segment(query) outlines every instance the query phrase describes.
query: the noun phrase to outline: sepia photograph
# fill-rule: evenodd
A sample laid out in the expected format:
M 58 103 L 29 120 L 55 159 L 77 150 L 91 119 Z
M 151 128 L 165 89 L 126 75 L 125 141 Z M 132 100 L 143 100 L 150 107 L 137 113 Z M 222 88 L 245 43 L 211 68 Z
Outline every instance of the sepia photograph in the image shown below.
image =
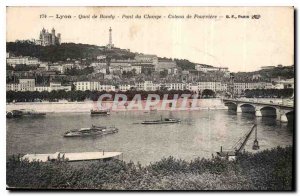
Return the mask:
M 120 190 L 167 191 L 295 191 L 296 172 L 295 125 L 295 56 L 294 52 L 295 10 L 293 6 L 269 7 L 198 7 L 173 6 L 161 7 L 117 7 L 95 6 L 83 7 L 53 6 L 6 6 L 6 190 L 91 190 L 114 191 Z

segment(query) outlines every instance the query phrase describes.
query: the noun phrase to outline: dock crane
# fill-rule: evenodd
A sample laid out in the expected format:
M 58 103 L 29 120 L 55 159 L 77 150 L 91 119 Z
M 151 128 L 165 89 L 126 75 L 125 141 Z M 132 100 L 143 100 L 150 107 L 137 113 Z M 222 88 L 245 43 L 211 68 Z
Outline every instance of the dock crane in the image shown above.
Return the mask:
M 220 152 L 217 152 L 218 157 L 223 158 L 221 159 L 235 160 L 236 156 L 243 150 L 246 144 L 254 130 L 255 130 L 255 138 L 253 146 L 254 151 L 255 150 L 259 149 L 259 147 L 257 137 L 257 126 L 256 124 L 242 137 L 233 145 L 232 150 L 227 151 L 223 151 L 221 145 L 221 149 Z
M 253 143 L 252 149 L 254 150 L 258 150 L 260 148 L 257 138 L 257 125 L 255 128 L 255 139 Z

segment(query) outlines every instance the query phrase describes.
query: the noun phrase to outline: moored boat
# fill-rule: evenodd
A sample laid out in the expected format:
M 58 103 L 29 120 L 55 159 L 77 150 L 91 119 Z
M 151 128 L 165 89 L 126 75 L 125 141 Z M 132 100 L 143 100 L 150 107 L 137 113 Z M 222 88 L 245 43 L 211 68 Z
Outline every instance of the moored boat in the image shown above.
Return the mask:
M 6 117 L 9 118 L 17 118 L 25 116 L 33 117 L 44 116 L 47 114 L 42 112 L 37 112 L 33 110 L 23 109 L 19 109 L 21 110 L 13 110 L 6 113 Z
M 110 115 L 110 111 L 108 110 L 91 110 L 91 115 Z
M 23 109 L 19 110 L 22 112 L 22 116 L 44 116 L 47 114 L 43 112 L 38 112 L 34 110 L 30 110 Z
M 140 124 L 147 124 L 145 125 L 152 124 L 170 124 L 182 122 L 178 119 L 170 118 L 162 118 L 159 120 L 150 120 L 144 121 Z
M 13 111 L 6 112 L 6 117 L 9 118 L 18 118 L 22 116 L 22 112 L 18 110 L 11 110 Z
M 114 127 L 98 126 L 91 125 L 93 126 L 89 128 L 74 129 L 69 131 L 67 131 L 64 135 L 64 137 L 76 137 L 93 136 L 100 136 L 108 134 L 117 133 L 118 131 L 118 129 Z

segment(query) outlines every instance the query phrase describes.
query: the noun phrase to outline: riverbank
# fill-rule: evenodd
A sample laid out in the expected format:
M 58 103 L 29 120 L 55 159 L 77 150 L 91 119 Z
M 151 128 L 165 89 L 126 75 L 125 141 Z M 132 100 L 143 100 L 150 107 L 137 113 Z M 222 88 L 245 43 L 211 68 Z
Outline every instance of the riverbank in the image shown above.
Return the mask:
M 163 159 L 147 166 L 115 160 L 106 162 L 84 162 L 81 164 L 74 164 L 67 162 L 45 163 L 30 163 L 26 161 L 21 161 L 16 157 L 11 157 L 7 159 L 6 165 L 7 169 L 6 174 L 7 185 L 11 188 L 60 189 L 89 189 L 112 190 L 293 190 L 294 186 L 293 153 L 293 147 L 279 147 L 269 150 L 265 150 L 254 154 L 246 153 L 239 156 L 235 162 L 230 162 L 217 159 L 202 159 L 198 158 L 191 161 L 179 160 L 171 157 Z
M 71 102 L 63 101 L 61 102 L 27 102 L 7 103 L 6 106 L 7 111 L 23 109 L 32 109 L 38 112 L 54 113 L 71 112 L 90 112 L 91 109 L 104 108 L 109 108 L 113 105 L 113 101 L 102 101 L 100 105 L 98 102 L 89 101 L 79 102 Z M 205 110 L 212 109 L 210 110 L 217 109 L 227 109 L 227 107 L 222 103 L 221 99 L 197 99 L 195 102 L 195 106 L 191 107 L 182 107 L 180 102 L 172 108 L 168 105 L 165 107 L 161 107 L 162 103 L 159 103 L 151 108 L 159 110 L 167 110 L 167 111 L 171 110 L 175 111 L 188 110 Z M 121 104 L 114 108 L 112 108 L 112 111 L 139 111 L 150 110 L 146 108 L 147 101 L 143 100 L 145 101 L 141 101 L 141 107 L 125 107 L 126 104 Z M 192 102 L 194 101 L 190 98 L 187 103 Z

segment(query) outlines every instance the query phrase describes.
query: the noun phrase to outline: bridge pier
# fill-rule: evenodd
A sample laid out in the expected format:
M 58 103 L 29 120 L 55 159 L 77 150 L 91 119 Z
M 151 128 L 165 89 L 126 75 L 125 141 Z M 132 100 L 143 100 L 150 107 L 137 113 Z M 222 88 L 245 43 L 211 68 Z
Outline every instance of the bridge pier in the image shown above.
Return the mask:
M 262 117 L 262 114 L 260 110 L 256 110 L 255 112 L 255 116 L 258 117 Z
M 287 122 L 288 122 L 288 120 L 286 114 L 284 114 L 280 116 L 280 121 L 284 123 Z
M 242 111 L 241 104 L 237 104 L 237 108 L 236 112 L 238 113 L 242 113 Z
M 255 106 L 255 116 L 258 117 L 262 117 L 261 107 L 256 105 Z
M 276 109 L 276 119 L 277 121 L 281 121 L 281 113 L 280 109 Z
M 288 119 L 286 115 L 286 111 L 282 110 L 276 110 L 277 120 L 284 123 L 288 122 Z

